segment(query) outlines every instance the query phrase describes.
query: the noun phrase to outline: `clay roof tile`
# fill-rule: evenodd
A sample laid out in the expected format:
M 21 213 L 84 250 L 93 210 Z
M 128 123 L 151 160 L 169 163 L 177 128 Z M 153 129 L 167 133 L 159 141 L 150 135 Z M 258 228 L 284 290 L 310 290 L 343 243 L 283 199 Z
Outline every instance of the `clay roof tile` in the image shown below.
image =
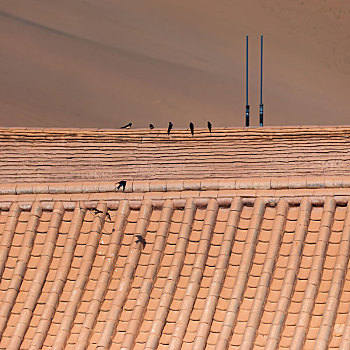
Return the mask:
M 205 174 L 201 167 L 192 167 L 190 176 L 185 164 L 178 174 L 174 165 L 161 169 L 155 163 L 154 180 L 147 178 L 146 165 L 141 162 L 136 173 L 132 164 L 129 173 L 120 169 L 127 182 L 125 192 L 115 190 L 118 178 L 112 181 L 103 174 L 92 182 L 82 173 L 78 181 L 53 183 L 50 173 L 42 174 L 47 183 L 24 183 L 12 178 L 13 184 L 0 186 L 2 214 L 0 220 L 1 245 L 0 258 L 1 286 L 0 329 L 5 332 L 0 345 L 28 347 L 32 350 L 42 347 L 62 348 L 115 347 L 154 349 L 158 347 L 219 349 L 230 346 L 278 348 L 311 347 L 347 347 L 350 341 L 349 293 L 347 272 L 349 261 L 349 216 L 347 207 L 349 182 L 346 175 L 326 177 L 313 173 L 307 178 L 302 165 L 291 177 L 286 175 L 291 169 L 288 162 L 284 163 L 283 176 L 271 165 L 270 170 L 260 162 L 253 173 L 248 162 L 238 176 L 238 170 L 226 164 L 219 179 L 209 162 Z M 250 137 L 262 142 L 260 135 L 240 130 L 240 136 L 228 130 L 225 137 Z M 291 137 L 306 136 L 304 130 L 285 131 Z M 293 152 L 287 155 L 294 165 L 302 163 L 302 158 L 294 158 Z M 80 134 L 93 140 L 97 133 L 90 130 Z M 146 247 L 136 242 L 137 233 L 146 239 Z M 307 131 L 310 138 L 317 138 L 315 128 Z M 118 134 L 100 132 L 110 140 Z M 138 152 L 148 153 L 147 146 L 141 145 Z M 44 140 L 48 132 L 42 131 L 37 136 Z M 137 136 L 140 131 L 133 131 L 130 140 Z M 90 210 L 97 207 L 100 212 L 95 213 Z M 171 171 L 172 178 L 167 177 L 167 171 Z M 346 174 L 344 169 L 333 170 Z M 326 157 L 320 150 L 319 158 Z M 38 198 L 43 202 L 33 205 Z M 107 210 L 113 221 L 107 219 Z M 164 151 L 158 143 L 160 153 Z

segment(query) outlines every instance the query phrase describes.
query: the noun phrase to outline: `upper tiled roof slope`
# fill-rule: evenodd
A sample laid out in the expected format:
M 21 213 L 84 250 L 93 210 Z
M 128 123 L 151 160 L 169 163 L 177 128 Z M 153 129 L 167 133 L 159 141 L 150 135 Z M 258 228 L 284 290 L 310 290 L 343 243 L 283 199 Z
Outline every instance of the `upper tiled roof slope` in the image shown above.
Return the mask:
M 169 137 L 164 130 L 99 130 L 69 129 L 0 129 L 1 150 L 0 165 L 0 176 L 3 182 L 49 182 L 78 181 L 109 181 L 113 178 L 130 180 L 228 178 L 276 176 L 317 175 L 347 175 L 350 167 L 350 127 L 305 127 L 287 128 L 215 129 L 212 134 L 205 130 L 195 130 L 194 138 L 187 130 L 173 130 Z
M 176 190 L 170 183 L 168 192 L 115 192 L 115 184 L 104 184 L 104 192 L 86 191 L 67 185 L 48 187 L 46 194 L 43 188 L 6 186 L 8 193 L 0 195 L 1 212 L 0 219 L 0 348 L 14 349 L 148 349 L 204 349 L 213 350 L 236 349 L 350 349 L 350 271 L 349 266 L 350 230 L 350 188 L 346 178 L 304 183 L 285 178 L 279 185 L 271 178 L 236 189 L 239 181 L 226 182 L 226 190 Z M 147 241 L 144 249 L 135 236 L 142 235 Z

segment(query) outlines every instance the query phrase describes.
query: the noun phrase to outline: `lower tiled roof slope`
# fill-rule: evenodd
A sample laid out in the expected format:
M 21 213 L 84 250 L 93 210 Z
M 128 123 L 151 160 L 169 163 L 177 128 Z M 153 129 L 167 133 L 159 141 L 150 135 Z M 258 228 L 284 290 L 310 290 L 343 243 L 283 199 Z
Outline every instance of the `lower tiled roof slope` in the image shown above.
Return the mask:
M 0 161 L 0 176 L 3 182 L 54 182 L 77 181 L 108 181 L 112 179 L 139 180 L 198 179 L 207 178 L 228 178 L 274 176 L 283 177 L 287 176 L 322 175 L 342 176 L 347 175 L 350 164 L 350 127 L 278 127 L 280 128 L 214 129 L 211 134 L 205 129 L 196 129 L 193 137 L 188 130 L 172 130 L 169 137 L 164 129 L 144 130 L 54 129 L 0 129 L 1 156 Z
M 126 193 L 116 191 L 115 183 L 85 184 L 28 185 L 27 184 L 0 185 L 0 277 L 0 348 L 23 349 L 200 349 L 350 349 L 350 277 L 349 260 L 350 238 L 350 185 L 347 177 L 299 179 L 287 178 L 279 180 L 266 178 L 260 181 L 232 179 L 221 183 L 216 180 L 201 182 L 169 181 L 163 187 L 157 182 L 133 183 Z M 135 235 L 140 235 L 147 241 L 144 248 Z M 158 191 L 149 190 L 158 187 Z

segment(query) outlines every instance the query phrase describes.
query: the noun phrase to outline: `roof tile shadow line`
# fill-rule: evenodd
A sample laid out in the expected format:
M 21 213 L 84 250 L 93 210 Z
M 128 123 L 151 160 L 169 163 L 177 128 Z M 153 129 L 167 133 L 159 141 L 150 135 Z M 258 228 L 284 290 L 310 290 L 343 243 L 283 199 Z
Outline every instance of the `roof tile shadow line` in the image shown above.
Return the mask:
M 200 286 L 202 279 L 206 261 L 207 259 L 212 237 L 214 230 L 212 223 L 217 217 L 219 207 L 216 199 L 210 199 L 208 205 L 204 220 L 204 223 L 195 257 L 195 260 L 192 269 L 190 278 L 186 290 L 185 295 L 182 301 L 172 336 L 168 347 L 173 350 L 180 349 L 184 338 L 193 308 Z
M 332 281 L 328 297 L 326 303 L 325 310 L 317 338 L 315 346 L 319 346 L 320 349 L 327 349 L 331 336 L 332 329 L 336 318 L 336 313 L 338 309 L 342 290 L 349 260 L 350 236 L 350 203 L 349 201 L 344 225 L 336 262 L 336 268 L 333 274 Z M 344 330 L 339 348 L 344 349 L 350 346 L 350 311 L 348 314 Z
M 267 251 L 264 263 L 252 305 L 241 345 L 241 349 L 244 350 L 252 349 L 255 341 L 257 331 L 263 311 L 263 309 L 269 290 L 273 273 L 278 255 L 280 244 L 284 230 L 288 208 L 288 204 L 282 199 L 278 204 L 276 210 L 276 216 L 275 216 Z
M 199 323 L 193 345 L 193 349 L 205 349 L 210 331 L 218 300 L 226 274 L 226 272 L 230 257 L 233 243 L 236 233 L 241 212 L 243 207 L 243 203 L 240 197 L 236 197 L 232 202 L 228 219 L 227 221 L 222 243 L 212 279 L 212 283 L 211 283 Z
M 196 206 L 195 201 L 190 197 L 186 202 L 183 218 L 171 263 L 166 282 L 161 295 L 157 309 L 145 346 L 145 350 L 153 350 L 158 348 L 159 343 L 169 312 L 170 308 L 181 272 L 183 265 L 191 231 L 196 211 Z
M 42 209 L 39 203 L 34 203 L 31 210 L 30 216 L 28 220 L 26 229 L 14 271 L 12 275 L 10 284 L 6 293 L 2 304 L 0 310 L 0 341 L 5 329 L 13 307 L 20 289 L 25 273 L 26 269 L 32 250 L 37 228 L 39 223 L 40 217 L 42 213 Z
M 37 327 L 29 348 L 31 350 L 38 350 L 42 348 L 53 318 L 68 275 L 70 270 L 75 248 L 79 237 L 86 210 L 80 203 L 76 203 L 75 210 L 74 209 L 72 220 L 70 224 L 67 237 L 54 281 L 52 285 L 46 302 Z
M 316 245 L 309 276 L 305 290 L 297 323 L 295 329 L 290 349 L 292 350 L 296 350 L 303 346 L 305 339 L 307 330 L 311 317 L 311 313 L 313 309 L 322 273 L 327 246 L 331 231 L 331 223 L 334 216 L 336 205 L 333 198 L 327 198 L 325 202 L 321 220 L 321 225 Z
M 241 258 L 241 260 L 234 285 L 232 291 L 230 299 L 222 326 L 221 328 L 219 337 L 215 347 L 216 350 L 223 350 L 228 348 L 236 321 L 239 309 L 241 303 L 251 267 L 259 231 L 261 226 L 266 203 L 265 199 L 258 198 L 255 202 L 246 240 Z
M 78 350 L 86 349 L 88 346 L 90 337 L 93 329 L 105 295 L 108 289 L 108 287 L 116 262 L 117 256 L 119 252 L 126 224 L 127 218 L 129 215 L 130 210 L 127 201 L 122 200 L 119 206 L 110 241 L 101 272 L 98 278 L 97 284 L 92 297 L 79 335 L 74 348 Z
M 93 220 L 91 229 L 86 246 L 84 250 L 82 261 L 76 280 L 74 284 L 73 291 L 70 296 L 58 331 L 55 337 L 52 348 L 54 350 L 62 349 L 65 345 L 69 337 L 72 326 L 77 312 L 81 297 L 84 292 L 88 277 L 96 252 L 102 229 L 102 224 L 107 211 L 107 207 L 106 203 L 100 203 L 97 207 L 102 213 L 97 214 Z
M 153 246 L 153 250 L 149 259 L 148 265 L 140 288 L 130 320 L 125 333 L 124 338 L 121 344 L 121 347 L 127 349 L 132 349 L 133 347 L 141 326 L 143 316 L 146 311 L 150 296 L 160 265 L 161 260 L 163 256 L 166 244 L 166 240 L 168 236 L 171 219 L 173 212 L 172 200 L 167 200 L 163 207 L 158 228 Z
M 127 259 L 123 269 L 123 272 L 119 282 L 118 288 L 113 299 L 112 305 L 109 312 L 99 339 L 97 343 L 96 349 L 104 349 L 109 347 L 113 340 L 122 310 L 127 298 L 131 284 L 134 278 L 135 271 L 141 254 L 141 244 L 137 243 L 135 239 L 133 239 Z M 144 237 L 147 231 L 148 224 L 152 213 L 152 206 L 150 200 L 145 200 L 141 207 L 134 234 L 138 234 Z
M 21 211 L 18 203 L 12 203 L 10 207 L 4 231 L 2 235 L 0 246 L 0 281 L 2 278 L 2 276 L 5 269 L 5 266 L 11 246 L 20 213 Z
M 279 299 L 276 306 L 276 310 L 271 325 L 266 343 L 266 349 L 272 350 L 277 349 L 286 318 L 287 312 L 293 292 L 294 292 L 295 282 L 299 269 L 303 246 L 307 231 L 311 210 L 311 204 L 308 198 L 303 198 L 300 206 L 297 224 L 293 241 L 297 243 L 293 245 L 288 260 L 285 277 L 284 277 Z
M 18 350 L 20 347 L 30 323 L 34 310 L 36 306 L 44 285 L 53 255 L 60 225 L 64 214 L 64 209 L 61 202 L 57 202 L 52 213 L 48 230 L 43 247 L 38 267 L 33 278 L 31 286 L 29 290 L 16 326 L 12 334 L 11 340 L 8 349 L 11 350 Z

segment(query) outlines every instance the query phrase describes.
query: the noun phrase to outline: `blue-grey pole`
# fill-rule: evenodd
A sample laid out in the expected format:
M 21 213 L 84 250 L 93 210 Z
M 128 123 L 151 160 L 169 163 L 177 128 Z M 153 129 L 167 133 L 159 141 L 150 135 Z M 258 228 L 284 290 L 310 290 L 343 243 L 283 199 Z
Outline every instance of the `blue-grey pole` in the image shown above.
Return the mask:
M 262 97 L 263 79 L 263 35 L 261 35 L 261 59 L 260 66 L 261 64 L 260 77 L 260 125 L 262 128 L 263 124 L 263 104 Z
M 248 34 L 246 37 L 246 127 L 249 127 L 249 110 L 248 93 Z

